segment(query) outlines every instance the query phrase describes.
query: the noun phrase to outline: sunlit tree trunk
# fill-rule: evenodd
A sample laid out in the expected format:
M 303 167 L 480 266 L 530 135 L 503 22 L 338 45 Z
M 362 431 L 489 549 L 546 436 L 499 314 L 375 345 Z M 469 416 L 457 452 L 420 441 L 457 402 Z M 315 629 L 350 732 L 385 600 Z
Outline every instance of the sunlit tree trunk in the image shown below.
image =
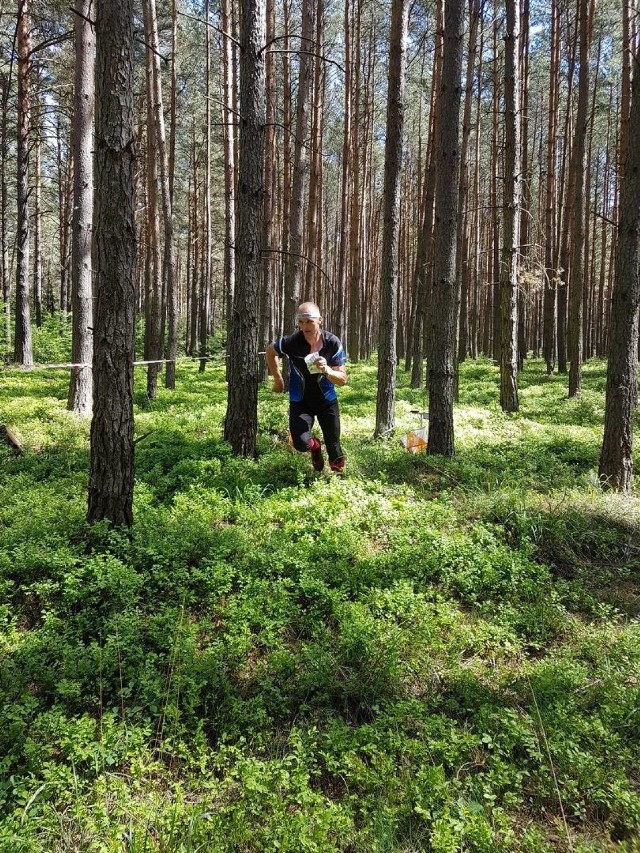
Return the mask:
M 35 133 L 34 148 L 34 178 L 33 195 L 34 199 L 33 216 L 34 233 L 33 240 L 33 296 L 35 319 L 35 323 L 38 328 L 42 327 L 43 302 L 42 285 L 42 213 L 42 180 L 41 176 L 42 164 L 41 149 L 42 151 L 40 127 Z M 36 109 L 37 114 L 41 112 L 39 105 Z
M 561 158 L 557 188 L 556 208 L 558 212 L 557 219 L 557 260 L 555 266 L 558 272 L 557 281 L 557 348 L 558 370 L 559 374 L 566 374 L 568 354 L 567 332 L 568 284 L 570 273 L 570 241 L 572 224 L 575 170 L 569 167 L 572 149 L 573 128 L 572 115 L 573 90 L 579 15 L 576 17 L 573 34 L 568 43 L 569 56 L 560 60 L 568 63 L 567 76 L 566 110 L 562 135 Z M 568 172 L 568 181 L 564 184 Z
M 200 256 L 202 247 L 200 217 L 200 203 L 197 154 L 196 150 L 195 127 L 193 130 L 191 164 L 192 172 L 192 195 L 190 200 L 192 225 L 191 236 L 192 249 L 191 296 L 190 337 L 190 355 L 194 356 L 199 353 L 198 336 L 199 324 L 201 273 Z
M 543 353 L 547 374 L 552 374 L 556 364 L 556 297 L 558 273 L 554 261 L 556 256 L 555 245 L 556 223 L 556 171 L 555 164 L 557 147 L 556 142 L 556 134 L 558 110 L 559 23 L 558 0 L 552 0 L 551 19 L 551 59 L 549 79 L 549 93 L 547 127 L 546 156 L 544 235 L 545 253 L 545 267 L 543 321 Z
M 90 414 L 92 405 L 92 384 L 91 365 L 93 346 L 92 251 L 93 209 L 93 140 L 95 53 L 95 35 L 90 19 L 92 0 L 81 0 L 76 6 L 78 13 L 74 19 L 75 47 L 74 110 L 72 132 L 72 145 L 74 166 L 71 275 L 72 283 L 72 362 L 80 366 L 71 369 L 68 409 L 79 414 Z
M 177 131 L 177 98 L 178 76 L 178 25 L 177 0 L 171 0 L 171 20 L 172 26 L 171 49 L 171 79 L 169 133 L 169 186 L 172 208 L 174 201 L 174 190 L 175 162 Z
M 521 192 L 520 82 L 519 63 L 520 15 L 519 0 L 506 0 L 505 69 L 505 133 L 504 156 L 503 224 L 500 276 L 500 315 L 501 323 L 500 346 L 500 401 L 503 411 L 510 412 L 518 411 L 518 368 L 517 301 L 520 241 L 519 236 Z
M 18 31 L 17 36 L 18 58 L 18 112 L 17 135 L 17 224 L 16 251 L 17 262 L 16 271 L 15 360 L 25 367 L 31 367 L 33 363 L 31 320 L 29 299 L 30 293 L 29 273 L 30 235 L 28 202 L 29 190 L 29 163 L 30 155 L 31 89 L 30 85 L 31 65 L 31 44 L 28 0 L 18 0 Z
M 484 217 L 480 209 L 480 145 L 482 129 L 482 98 L 481 87 L 476 87 L 475 114 L 473 197 L 472 229 L 470 239 L 471 292 L 470 307 L 471 311 L 470 324 L 470 353 L 473 358 L 477 358 L 479 350 L 479 336 L 481 325 L 481 280 L 482 258 L 481 244 L 482 224 Z M 484 31 L 481 27 L 478 51 L 478 80 L 482 74 L 483 61 Z
M 199 367 L 200 373 L 205 370 L 212 313 L 216 312 L 212 297 L 211 265 L 212 257 L 211 189 L 211 39 L 210 28 L 207 24 L 205 39 L 205 139 L 203 197 L 203 209 L 202 224 L 203 228 L 202 267 L 202 274 L 199 291 L 200 300 L 199 307 L 199 353 L 201 357 Z M 208 25 L 210 14 L 210 0 L 205 0 L 204 13 Z
M 147 367 L 147 394 L 150 400 L 157 397 L 157 378 L 161 368 L 160 360 L 162 356 L 162 276 L 159 203 L 158 196 L 158 171 L 159 147 L 157 143 L 157 130 L 154 118 L 153 73 L 152 51 L 148 49 L 145 54 L 146 70 L 146 160 L 145 164 L 146 184 L 146 243 L 145 286 L 146 299 L 145 304 L 145 359 L 152 362 Z M 149 40 L 148 5 L 143 4 L 146 36 Z
M 470 289 L 469 260 L 469 222 L 470 158 L 469 156 L 473 99 L 473 79 L 477 50 L 477 35 L 480 12 L 480 0 L 470 0 L 469 7 L 470 20 L 469 43 L 466 72 L 464 108 L 462 126 L 462 133 L 459 188 L 458 193 L 458 212 L 456 262 L 457 288 L 460 296 L 458 342 L 457 349 L 457 362 L 465 361 L 468 350 L 469 324 L 469 293 Z
M 530 268 L 530 257 L 534 218 L 532 214 L 532 185 L 534 152 L 530 160 L 529 95 L 529 61 L 530 7 L 529 0 L 518 0 L 521 4 L 520 42 L 518 50 L 519 63 L 521 71 L 520 101 L 521 177 L 521 199 L 519 215 L 519 267 L 527 273 Z M 524 277 L 519 277 L 517 292 L 518 334 L 517 349 L 518 370 L 522 370 L 529 346 L 528 341 L 532 325 L 531 321 L 532 307 L 538 299 L 524 283 Z M 536 109 L 532 140 L 542 137 L 537 128 L 538 110 Z M 537 221 L 541 220 L 538 214 Z
M 230 319 L 235 289 L 235 240 L 236 212 L 235 205 L 236 155 L 234 139 L 234 126 L 236 122 L 233 105 L 235 100 L 234 90 L 233 44 L 229 36 L 222 36 L 223 101 L 222 110 L 224 152 L 224 191 L 225 197 L 224 220 L 224 277 L 226 300 L 226 316 L 228 325 Z M 229 34 L 232 28 L 231 0 L 221 0 L 221 20 L 223 32 Z
M 0 274 L 3 303 L 4 337 L 6 353 L 11 352 L 11 286 L 9 266 L 8 213 L 8 178 L 7 171 L 9 138 L 8 118 L 10 85 L 10 75 L 0 71 L 1 112 L 0 119 Z
M 361 120 L 361 57 L 362 53 L 361 36 L 361 0 L 356 0 L 353 10 L 354 22 L 352 26 L 353 42 L 352 68 L 351 169 L 351 206 L 349 220 L 350 227 L 348 240 L 349 252 L 349 278 L 346 346 L 349 360 L 355 362 L 359 360 L 360 354 L 361 324 L 361 314 L 360 307 L 363 301 L 361 297 L 361 210 L 362 186 L 361 139 L 362 135 Z
M 66 135 L 66 128 L 60 118 L 56 124 L 57 160 L 58 186 L 58 206 L 59 214 L 58 221 L 59 243 L 60 293 L 60 309 L 63 315 L 69 314 L 71 306 L 70 251 L 70 235 L 73 175 L 72 162 L 69 156 Z

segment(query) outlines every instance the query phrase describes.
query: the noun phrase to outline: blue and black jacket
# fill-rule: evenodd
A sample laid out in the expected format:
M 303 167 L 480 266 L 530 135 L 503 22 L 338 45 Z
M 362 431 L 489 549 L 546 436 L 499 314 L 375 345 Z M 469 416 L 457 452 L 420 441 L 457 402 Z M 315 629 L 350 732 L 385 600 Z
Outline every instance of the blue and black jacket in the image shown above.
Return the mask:
M 320 406 L 334 402 L 337 398 L 336 387 L 322 374 L 310 374 L 304 359 L 310 353 L 311 349 L 302 332 L 298 331 L 292 335 L 284 336 L 274 342 L 274 349 L 279 356 L 288 356 L 290 363 L 289 396 L 291 402 L 303 402 L 316 406 Z M 322 341 L 319 353 L 331 368 L 346 365 L 346 357 L 340 340 L 332 333 L 321 330 Z

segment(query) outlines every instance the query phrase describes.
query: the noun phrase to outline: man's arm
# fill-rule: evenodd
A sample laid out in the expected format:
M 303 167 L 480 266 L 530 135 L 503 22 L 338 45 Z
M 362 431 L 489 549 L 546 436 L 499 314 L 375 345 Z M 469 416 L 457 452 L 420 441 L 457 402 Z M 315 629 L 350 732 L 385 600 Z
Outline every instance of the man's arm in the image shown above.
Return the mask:
M 276 393 L 282 393 L 284 390 L 284 380 L 280 368 L 277 354 L 273 345 L 274 344 L 268 344 L 265 353 L 266 361 L 269 374 L 273 377 L 273 383 L 272 390 Z

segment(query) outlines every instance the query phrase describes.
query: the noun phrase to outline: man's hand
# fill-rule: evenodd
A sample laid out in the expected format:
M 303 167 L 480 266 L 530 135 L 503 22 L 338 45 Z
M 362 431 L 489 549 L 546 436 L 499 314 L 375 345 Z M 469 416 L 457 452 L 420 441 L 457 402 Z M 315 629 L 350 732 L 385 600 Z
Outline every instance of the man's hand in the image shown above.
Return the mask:
M 265 352 L 267 368 L 269 373 L 273 379 L 272 391 L 275 393 L 282 393 L 284 390 L 284 382 L 278 363 L 278 358 L 273 344 L 269 344 L 267 347 Z

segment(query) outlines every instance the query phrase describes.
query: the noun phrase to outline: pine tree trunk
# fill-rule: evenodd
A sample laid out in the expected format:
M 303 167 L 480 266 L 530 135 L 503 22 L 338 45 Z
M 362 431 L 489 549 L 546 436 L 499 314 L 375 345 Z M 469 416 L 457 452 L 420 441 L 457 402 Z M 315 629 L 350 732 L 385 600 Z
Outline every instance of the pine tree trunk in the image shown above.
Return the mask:
M 133 0 L 111 0 L 98 6 L 96 25 L 96 216 L 95 220 L 97 301 L 94 331 L 95 343 L 93 368 L 94 384 L 93 419 L 91 429 L 91 462 L 87 516 L 89 523 L 107 519 L 115 525 L 131 526 L 133 521 L 134 454 L 133 381 L 135 285 L 136 245 L 134 215 L 134 177 L 135 161 L 133 119 L 134 82 L 133 77 Z
M 203 200 L 203 228 L 202 273 L 200 289 L 199 320 L 199 338 L 200 356 L 199 371 L 203 373 L 205 369 L 212 315 L 215 311 L 215 305 L 212 298 L 211 262 L 212 258 L 211 188 L 211 39 L 210 28 L 207 24 L 206 28 L 205 63 L 205 142 Z M 205 19 L 208 25 L 210 14 L 210 0 L 205 0 Z
M 568 354 L 570 362 L 569 381 L 569 397 L 579 396 L 581 389 L 583 351 L 583 281 L 585 273 L 585 230 L 586 206 L 584 176 L 586 163 L 585 150 L 588 129 L 589 57 L 590 28 L 589 21 L 589 0 L 579 0 L 579 31 L 580 37 L 578 99 L 575 134 L 570 168 L 573 172 L 573 184 L 574 194 L 572 198 L 573 227 L 571 233 L 571 252 L 569 290 L 570 314 L 568 332 Z
M 309 54 L 313 39 L 313 0 L 302 0 L 302 24 L 299 57 L 298 91 L 296 105 L 296 113 L 293 166 L 293 176 L 289 222 L 289 246 L 285 261 L 285 302 L 284 325 L 286 329 L 293 329 L 295 322 L 295 309 L 301 298 L 304 207 L 305 186 L 308 166 L 307 155 L 310 93 L 311 89 L 311 66 Z
M 33 297 L 36 327 L 41 329 L 43 312 L 42 297 L 42 185 L 41 172 L 42 168 L 41 147 L 41 135 L 38 129 L 35 135 L 34 152 L 35 157 L 34 170 L 34 200 L 33 219 L 34 229 L 33 248 L 34 252 L 33 275 Z M 36 115 L 41 111 L 36 103 Z
M 159 153 L 153 103 L 153 62 L 151 49 L 145 52 L 146 74 L 146 114 L 147 118 L 146 135 L 146 246 L 146 289 L 145 360 L 152 361 L 147 367 L 147 394 L 150 400 L 157 397 L 157 377 L 161 370 L 162 346 L 162 276 L 159 203 L 158 196 L 158 163 Z M 146 1 L 143 6 L 145 24 L 146 40 L 149 40 L 148 6 Z
M 500 307 L 501 323 L 500 346 L 500 402 L 504 412 L 517 412 L 519 407 L 517 382 L 518 370 L 517 302 L 520 240 L 519 236 L 521 191 L 520 84 L 519 61 L 520 19 L 519 0 L 506 0 L 505 69 L 505 134 L 504 157 L 503 225 L 500 277 Z
M 238 196 L 238 230 L 236 248 L 236 291 L 230 327 L 227 411 L 223 435 L 237 455 L 255 456 L 257 429 L 258 350 L 258 301 L 261 266 L 260 238 L 264 199 L 264 130 L 266 111 L 265 65 L 264 51 L 266 31 L 266 12 L 264 0 L 245 0 L 242 7 L 243 19 L 240 77 L 240 117 Z
M 637 403 L 638 329 L 640 298 L 640 146 L 630 143 L 626 148 L 624 168 L 620 186 L 619 224 L 614 286 L 612 297 L 606 392 L 604 433 L 599 466 L 599 474 L 602 484 L 620 491 L 629 491 L 632 485 L 633 467 L 633 418 Z M 629 117 L 629 139 L 640 139 L 640 73 L 636 64 Z
M 29 238 L 30 234 L 28 201 L 29 191 L 29 162 L 31 107 L 30 100 L 31 52 L 30 23 L 28 0 L 18 0 L 18 111 L 17 134 L 17 221 L 16 254 L 17 258 L 16 277 L 15 356 L 15 360 L 27 368 L 33 365 L 31 321 L 29 298 L 30 294 L 29 273 Z
M 229 37 L 223 36 L 222 40 L 223 90 L 222 120 L 223 124 L 224 162 L 224 193 L 225 197 L 224 220 L 224 278 L 227 326 L 231 317 L 235 288 L 235 241 L 236 211 L 235 207 L 236 155 L 233 130 L 236 119 L 233 108 L 234 100 L 234 76 L 232 43 Z M 221 0 L 221 18 L 222 28 L 225 33 L 230 33 L 232 25 L 230 0 Z
M 393 0 L 391 14 L 385 155 L 384 188 L 383 192 L 384 206 L 383 235 L 380 287 L 380 315 L 378 339 L 378 378 L 375 437 L 385 436 L 393 431 L 396 375 L 396 337 L 397 315 L 400 193 L 405 104 L 405 82 L 408 0 Z
M 71 306 L 70 252 L 70 237 L 73 173 L 71 159 L 65 155 L 68 147 L 64 138 L 66 129 L 61 120 L 58 120 L 56 137 L 57 147 L 58 193 L 59 217 L 59 255 L 60 277 L 60 310 L 63 316 L 69 313 Z
M 350 228 L 349 218 L 350 202 L 349 192 L 351 177 L 350 171 L 351 161 L 351 35 L 350 19 L 351 0 L 344 0 L 344 110 L 342 148 L 340 203 L 340 214 L 339 225 L 337 229 L 339 242 L 338 251 L 338 265 L 336 282 L 337 294 L 334 328 L 337 335 L 346 345 L 346 314 L 348 239 Z
M 346 348 L 350 362 L 358 362 L 360 354 L 361 326 L 361 306 L 363 301 L 361 297 L 361 203 L 362 181 L 361 147 L 360 142 L 362 134 L 361 121 L 361 56 L 362 52 L 361 37 L 361 0 L 357 0 L 354 8 L 352 73 L 352 94 L 351 101 L 352 107 L 351 124 L 352 132 L 351 155 L 351 205 L 349 221 L 350 228 L 348 240 L 349 252 L 349 273 Z
M 1 111 L 0 122 L 0 274 L 3 303 L 3 318 L 5 349 L 8 354 L 11 350 L 11 287 L 9 267 L 8 210 L 8 178 L 7 173 L 9 140 L 8 139 L 8 119 L 10 84 L 9 75 L 0 71 Z
M 74 18 L 75 45 L 74 113 L 72 139 L 74 170 L 71 280 L 72 278 L 72 362 L 80 366 L 71 369 L 68 408 L 78 414 L 89 415 L 92 407 L 92 378 L 91 367 L 93 344 L 92 232 L 93 226 L 93 141 L 95 54 L 95 40 L 93 28 L 89 20 L 93 0 L 81 0 L 76 7 L 79 13 Z
M 454 455 L 453 409 L 455 386 L 455 369 L 456 311 L 457 301 L 455 263 L 458 177 L 459 163 L 458 129 L 461 92 L 464 0 L 445 0 L 444 52 L 441 94 L 442 111 L 437 150 L 437 186 L 436 191 L 434 253 L 435 263 L 428 332 L 429 398 L 429 426 L 428 453 L 450 457 Z
M 324 87 L 324 64 L 320 58 L 322 51 L 324 4 L 323 0 L 316 0 L 316 23 L 313 65 L 313 80 L 311 152 L 306 232 L 307 236 L 306 251 L 307 260 L 303 296 L 304 300 L 312 300 L 322 303 L 326 314 L 326 298 L 320 289 L 321 285 L 317 287 L 318 271 L 322 271 L 322 236 L 321 232 L 322 218 L 321 204 L 322 194 L 322 158 Z
M 460 173 L 458 196 L 458 213 L 456 263 L 457 289 L 460 295 L 459 316 L 459 328 L 457 350 L 457 363 L 465 360 L 468 350 L 469 324 L 469 258 L 468 254 L 469 244 L 469 200 L 470 178 L 470 160 L 469 156 L 473 99 L 473 79 L 477 50 L 477 32 L 481 8 L 479 0 L 470 0 L 470 25 L 465 86 L 465 94 L 462 130 Z
M 151 68 L 149 96 L 151 100 L 151 112 L 156 148 L 164 242 L 163 251 L 162 279 L 165 287 L 167 332 L 165 387 L 169 389 L 175 389 L 175 361 L 177 356 L 178 292 L 176 276 L 176 266 L 169 168 L 169 152 L 166 139 L 160 64 L 158 29 L 155 0 L 144 0 L 143 8 L 147 46 Z M 160 336 L 159 358 L 162 358 L 162 342 L 164 335 Z M 161 315 L 164 319 L 165 313 L 164 309 Z
M 556 176 L 555 169 L 556 149 L 556 134 L 558 107 L 559 25 L 558 0 L 552 0 L 551 41 L 551 60 L 549 80 L 549 91 L 546 156 L 545 203 L 544 238 L 545 248 L 545 269 L 543 323 L 543 356 L 545 361 L 547 374 L 553 374 L 556 361 L 556 300 L 558 272 L 555 268 L 554 260 L 556 256 L 554 237 L 556 230 Z
M 190 327 L 190 353 L 193 357 L 199 353 L 198 337 L 200 301 L 199 297 L 200 273 L 200 251 L 201 247 L 200 232 L 200 209 L 198 175 L 198 166 L 196 150 L 195 127 L 193 131 L 191 164 L 192 172 L 192 195 L 190 200 L 192 225 L 191 227 L 192 241 L 191 304 L 191 314 L 189 319 Z
M 439 96 L 442 83 L 442 67 L 444 47 L 442 33 L 444 28 L 443 17 L 444 12 L 442 0 L 438 0 L 436 10 L 436 37 L 430 106 L 429 137 L 426 148 L 427 152 L 423 192 L 422 216 L 416 252 L 415 270 L 416 284 L 416 302 L 415 321 L 412 336 L 413 343 L 411 388 L 421 388 L 423 381 L 423 360 L 429 344 L 427 338 L 427 323 L 432 284 L 434 256 L 433 234 L 434 220 L 434 206 L 436 187 L 436 160 L 435 153 L 440 133 L 440 123 L 441 101 Z
M 275 57 L 273 51 L 267 50 L 265 62 L 266 113 L 265 142 L 264 207 L 262 222 L 261 244 L 263 252 L 260 300 L 260 318 L 259 347 L 262 352 L 274 336 L 274 300 L 276 296 L 276 278 L 275 274 L 277 257 L 274 252 L 276 227 L 274 220 L 276 207 L 275 190 L 276 155 L 277 156 L 275 127 L 276 121 L 276 76 Z M 267 0 L 266 13 L 266 40 L 269 45 L 275 37 L 275 0 Z M 263 381 L 267 377 L 266 360 L 262 359 L 259 364 L 259 380 Z

